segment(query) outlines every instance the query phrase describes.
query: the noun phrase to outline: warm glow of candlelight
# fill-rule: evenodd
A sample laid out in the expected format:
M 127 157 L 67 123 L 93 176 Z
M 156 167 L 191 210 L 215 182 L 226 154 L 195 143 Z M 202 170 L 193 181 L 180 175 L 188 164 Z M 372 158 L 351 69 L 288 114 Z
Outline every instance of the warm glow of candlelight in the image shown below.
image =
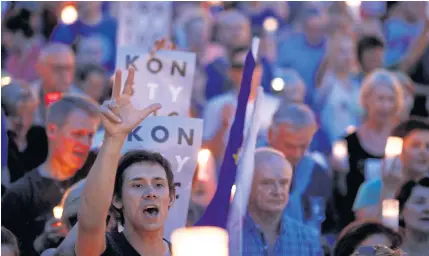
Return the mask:
M 278 92 L 283 90 L 285 86 L 284 80 L 282 78 L 278 77 L 277 77 L 273 79 L 271 83 L 271 86 L 273 90 Z
M 389 137 L 386 144 L 385 151 L 385 156 L 388 158 L 393 158 L 399 156 L 402 152 L 403 143 L 403 139 L 399 137 Z
M 359 7 L 361 5 L 361 1 L 359 0 L 350 0 L 346 1 L 347 5 L 353 7 Z
M 278 27 L 278 23 L 276 19 L 272 17 L 269 17 L 264 20 L 263 25 L 264 29 L 269 32 L 273 32 L 277 31 Z
M 57 219 L 61 219 L 63 212 L 63 208 L 60 206 L 56 206 L 55 208 L 54 206 L 53 213 L 54 217 Z
M 175 256 L 198 256 L 202 255 L 207 256 L 228 256 L 228 233 L 226 230 L 216 227 L 190 227 L 186 228 L 181 228 L 174 231 L 171 237 L 172 247 L 172 254 Z
M 333 148 L 333 154 L 336 159 L 344 159 L 346 158 L 348 154 L 347 147 L 347 142 L 343 140 L 342 140 L 334 143 Z
M 61 19 L 64 24 L 70 24 L 74 23 L 77 19 L 78 17 L 78 13 L 75 7 L 71 5 L 65 6 L 61 13 Z
M 399 201 L 394 199 L 387 199 L 382 201 L 382 220 L 383 224 L 395 230 L 398 230 L 399 224 Z
M 198 172 L 197 174 L 198 180 L 206 180 L 210 179 L 207 168 L 208 166 L 208 162 L 210 158 L 211 154 L 210 150 L 206 149 L 201 149 L 198 154 Z

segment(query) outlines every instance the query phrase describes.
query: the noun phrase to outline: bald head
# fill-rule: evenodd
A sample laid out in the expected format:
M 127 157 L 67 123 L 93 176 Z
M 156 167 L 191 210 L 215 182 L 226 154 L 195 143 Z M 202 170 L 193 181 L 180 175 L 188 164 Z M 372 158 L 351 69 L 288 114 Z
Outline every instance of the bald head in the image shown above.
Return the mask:
M 262 171 L 269 166 L 282 169 L 286 172 L 288 176 L 292 177 L 292 167 L 291 165 L 285 157 L 283 153 L 277 150 L 272 148 L 267 147 L 265 148 L 260 148 L 255 151 L 255 176 L 257 171 Z
M 288 199 L 289 190 L 292 179 L 292 167 L 281 152 L 270 148 L 260 148 L 255 153 L 255 170 L 249 202 L 249 212 L 253 215 L 258 215 L 262 213 L 281 214 L 286 206 Z
M 55 43 L 51 43 L 44 47 L 41 52 L 39 56 L 38 62 L 36 68 L 40 77 L 42 81 L 43 89 L 46 92 L 67 92 L 74 78 L 75 64 L 75 57 L 73 52 L 71 48 L 65 44 Z

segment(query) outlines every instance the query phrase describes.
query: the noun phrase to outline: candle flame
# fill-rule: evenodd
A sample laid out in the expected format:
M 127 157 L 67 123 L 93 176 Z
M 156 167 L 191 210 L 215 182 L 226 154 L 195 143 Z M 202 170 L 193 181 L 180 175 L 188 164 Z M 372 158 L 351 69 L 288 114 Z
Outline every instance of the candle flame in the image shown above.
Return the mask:
M 230 200 L 232 201 L 235 195 L 236 189 L 236 185 L 234 184 L 231 189 L 231 196 Z
M 61 219 L 63 212 L 63 208 L 60 206 L 56 206 L 55 208 L 54 206 L 53 213 L 55 218 L 57 219 Z
M 263 25 L 264 29 L 269 32 L 273 32 L 277 31 L 278 27 L 278 23 L 276 19 L 272 17 L 271 17 L 264 19 Z
M 271 88 L 272 86 L 273 90 L 278 92 L 283 90 L 285 85 L 284 80 L 282 78 L 278 77 L 277 77 L 273 79 L 271 83 Z
M 395 157 L 399 156 L 402 152 L 403 143 L 403 139 L 399 137 L 389 137 L 386 144 L 385 151 L 385 156 L 389 158 Z
M 343 159 L 347 156 L 348 152 L 347 149 L 347 142 L 342 140 L 334 143 L 333 148 L 333 154 L 335 158 L 339 159 Z

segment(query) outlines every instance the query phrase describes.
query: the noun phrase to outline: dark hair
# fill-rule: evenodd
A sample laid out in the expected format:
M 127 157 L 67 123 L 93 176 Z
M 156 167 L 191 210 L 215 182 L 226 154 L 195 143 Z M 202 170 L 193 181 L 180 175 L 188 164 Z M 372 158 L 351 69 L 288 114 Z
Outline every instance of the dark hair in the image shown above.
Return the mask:
M 7 229 L 3 227 L 1 227 L 1 245 L 3 245 L 10 246 L 16 256 L 19 256 L 20 254 L 18 246 L 18 242 L 17 239 L 13 233 Z
M 106 71 L 101 65 L 94 63 L 86 63 L 88 64 L 81 65 L 80 64 L 76 70 L 76 78 L 80 81 L 85 81 L 91 73 L 95 72 L 96 73 L 103 75 L 103 76 L 106 75 Z
M 407 182 L 407 183 L 402 186 L 397 195 L 396 198 L 399 202 L 400 212 L 402 212 L 404 208 L 406 203 L 410 197 L 414 188 L 417 186 L 422 186 L 428 188 L 429 188 L 429 177 L 425 177 L 416 182 L 412 180 Z
M 360 64 L 362 65 L 362 61 L 363 55 L 365 51 L 370 50 L 376 48 L 385 48 L 385 45 L 383 41 L 379 38 L 375 36 L 365 36 L 361 38 L 360 38 L 357 44 L 357 57 Z
M 54 123 L 60 127 L 64 125 L 70 113 L 78 109 L 85 111 L 91 118 L 99 118 L 99 112 L 98 103 L 89 97 L 84 95 L 69 94 L 65 94 L 60 100 L 56 102 L 49 106 L 47 117 L 47 123 Z
M 170 162 L 164 157 L 161 154 L 144 150 L 133 150 L 124 154 L 120 160 L 118 165 L 117 172 L 115 177 L 114 196 L 120 199 L 122 196 L 122 192 L 124 173 L 126 169 L 134 164 L 139 163 L 143 163 L 145 162 L 155 164 L 162 166 L 166 173 L 169 190 L 170 194 L 170 198 L 175 197 L 175 193 L 174 176 Z M 121 214 L 121 221 L 123 224 L 123 215 L 121 210 L 112 207 Z
M 24 9 L 21 9 L 17 14 L 9 17 L 7 19 L 5 22 L 5 28 L 13 33 L 17 33 L 17 32 L 21 31 L 26 38 L 30 38 L 34 36 L 34 32 L 30 25 L 30 18 L 31 14 L 28 10 Z
M 360 243 L 372 235 L 379 234 L 383 234 L 391 241 L 391 245 L 386 245 L 393 250 L 398 249 L 402 243 L 403 239 L 401 235 L 393 230 L 380 224 L 378 221 L 367 220 L 365 221 L 357 221 L 353 222 L 344 228 L 339 237 L 340 237 L 335 245 L 334 252 L 334 256 L 346 256 L 350 255 L 359 247 Z
M 416 117 L 413 117 L 401 123 L 397 126 L 396 126 L 392 132 L 392 136 L 403 138 L 407 137 L 409 134 L 416 130 L 422 130 L 429 131 L 429 122 L 425 119 L 420 118 Z

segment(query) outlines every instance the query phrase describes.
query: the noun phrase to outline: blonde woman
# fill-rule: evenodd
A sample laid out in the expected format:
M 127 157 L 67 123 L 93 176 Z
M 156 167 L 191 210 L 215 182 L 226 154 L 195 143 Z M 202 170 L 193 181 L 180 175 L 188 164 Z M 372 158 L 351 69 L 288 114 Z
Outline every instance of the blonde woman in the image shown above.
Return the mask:
M 343 164 L 337 164 L 337 160 L 333 162 L 337 178 L 337 187 L 336 192 L 337 210 L 339 214 L 341 227 L 343 227 L 355 219 L 352 210 L 352 205 L 357 193 L 359 186 L 368 178 L 369 163 L 373 163 L 384 157 L 385 146 L 389 135 L 390 135 L 397 121 L 397 117 L 402 110 L 403 102 L 403 93 L 400 84 L 393 73 L 385 70 L 378 69 L 373 72 L 364 79 L 360 96 L 360 102 L 365 113 L 364 115 L 363 124 L 359 126 L 357 130 L 344 138 L 347 154 L 344 158 Z M 338 158 L 334 155 L 333 159 Z
M 360 118 L 361 112 L 359 104 L 360 87 L 354 81 L 353 76 L 353 72 L 355 57 L 355 46 L 353 40 L 348 36 L 341 34 L 337 34 L 331 38 L 329 45 L 326 61 L 326 71 L 324 74 L 321 85 L 316 94 L 315 101 L 320 111 L 321 127 L 328 136 L 331 143 L 343 136 L 346 133 L 347 127 L 352 126 L 356 127 Z M 331 121 L 335 118 L 335 122 Z

